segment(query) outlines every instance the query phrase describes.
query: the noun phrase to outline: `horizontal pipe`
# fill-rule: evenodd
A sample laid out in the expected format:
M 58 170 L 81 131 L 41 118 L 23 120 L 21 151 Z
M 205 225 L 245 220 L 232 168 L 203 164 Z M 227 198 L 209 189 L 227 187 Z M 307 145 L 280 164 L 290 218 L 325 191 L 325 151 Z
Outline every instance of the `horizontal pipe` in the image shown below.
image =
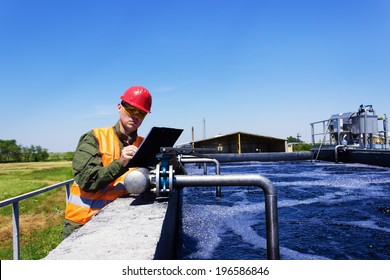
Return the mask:
M 72 179 L 59 183 L 46 187 L 27 193 L 14 197 L 0 201 L 0 208 L 20 201 L 43 193 L 60 187 L 68 185 L 73 183 L 74 179 Z
M 258 186 L 263 190 L 266 195 L 277 195 L 277 191 L 273 186 L 270 180 L 260 175 L 256 174 L 225 174 L 223 175 L 175 175 L 174 180 L 174 186 L 182 187 L 189 186 Z
M 290 153 L 282 152 L 272 152 L 270 153 L 252 153 L 230 154 L 208 154 L 204 156 L 214 158 L 220 162 L 232 162 L 253 161 L 284 161 L 307 160 L 312 160 L 312 152 L 288 152 Z
M 213 163 L 215 166 L 216 170 L 216 174 L 220 174 L 220 165 L 219 161 L 214 158 L 206 158 L 188 157 L 181 157 L 180 160 L 180 162 L 185 163 Z

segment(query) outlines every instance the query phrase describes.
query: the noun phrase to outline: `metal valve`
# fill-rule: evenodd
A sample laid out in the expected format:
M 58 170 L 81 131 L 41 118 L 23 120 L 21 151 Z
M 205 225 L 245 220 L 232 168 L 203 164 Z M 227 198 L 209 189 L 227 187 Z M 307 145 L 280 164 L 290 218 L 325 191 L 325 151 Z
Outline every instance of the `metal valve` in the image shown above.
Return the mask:
M 159 196 L 165 196 L 171 192 L 173 191 L 173 176 L 174 172 L 173 167 L 172 165 L 169 165 L 169 160 L 175 155 L 171 154 L 167 154 L 163 153 L 164 154 L 158 154 L 156 157 L 162 161 L 156 166 L 156 195 Z

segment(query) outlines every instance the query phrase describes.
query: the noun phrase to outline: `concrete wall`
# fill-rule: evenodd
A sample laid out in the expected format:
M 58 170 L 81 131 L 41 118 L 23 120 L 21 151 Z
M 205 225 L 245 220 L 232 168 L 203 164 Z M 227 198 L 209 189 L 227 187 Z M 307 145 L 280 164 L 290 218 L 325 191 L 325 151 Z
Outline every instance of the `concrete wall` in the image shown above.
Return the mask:
M 119 198 L 101 210 L 92 220 L 82 227 L 74 232 L 54 249 L 48 255 L 45 259 L 50 260 L 58 259 L 63 260 L 67 259 L 76 260 L 97 260 L 101 259 L 126 260 L 171 259 L 175 257 L 176 231 L 176 226 L 179 203 L 180 190 L 176 190 L 169 198 L 156 198 L 154 194 L 149 193 L 134 197 Z
M 181 188 L 176 188 L 168 201 L 168 205 L 162 227 L 161 232 L 160 238 L 155 251 L 154 259 L 161 260 L 165 260 L 176 259 L 177 230 L 177 226 L 179 217 L 180 198 L 181 192 Z

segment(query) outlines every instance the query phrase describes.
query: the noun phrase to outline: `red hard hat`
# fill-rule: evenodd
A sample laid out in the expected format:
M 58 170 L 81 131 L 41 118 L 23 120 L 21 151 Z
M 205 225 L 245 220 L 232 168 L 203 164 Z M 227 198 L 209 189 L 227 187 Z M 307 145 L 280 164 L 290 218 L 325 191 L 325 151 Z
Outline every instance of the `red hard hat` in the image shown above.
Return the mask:
M 150 111 L 152 103 L 152 97 L 149 91 L 145 88 L 141 86 L 133 86 L 129 88 L 128 88 L 120 98 L 122 100 L 134 107 L 139 109 L 148 113 L 152 112 Z

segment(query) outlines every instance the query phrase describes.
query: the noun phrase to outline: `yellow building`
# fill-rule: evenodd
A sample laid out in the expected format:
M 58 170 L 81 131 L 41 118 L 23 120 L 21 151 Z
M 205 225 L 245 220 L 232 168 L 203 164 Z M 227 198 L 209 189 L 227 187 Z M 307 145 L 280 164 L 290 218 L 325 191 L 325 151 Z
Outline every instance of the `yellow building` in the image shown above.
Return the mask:
M 215 137 L 197 141 L 193 142 L 193 148 L 204 148 L 211 149 L 215 151 L 215 153 L 250 153 L 273 152 L 287 152 L 287 140 L 283 139 L 265 136 L 251 134 L 240 132 L 235 132 L 235 133 L 223 135 L 219 135 Z

